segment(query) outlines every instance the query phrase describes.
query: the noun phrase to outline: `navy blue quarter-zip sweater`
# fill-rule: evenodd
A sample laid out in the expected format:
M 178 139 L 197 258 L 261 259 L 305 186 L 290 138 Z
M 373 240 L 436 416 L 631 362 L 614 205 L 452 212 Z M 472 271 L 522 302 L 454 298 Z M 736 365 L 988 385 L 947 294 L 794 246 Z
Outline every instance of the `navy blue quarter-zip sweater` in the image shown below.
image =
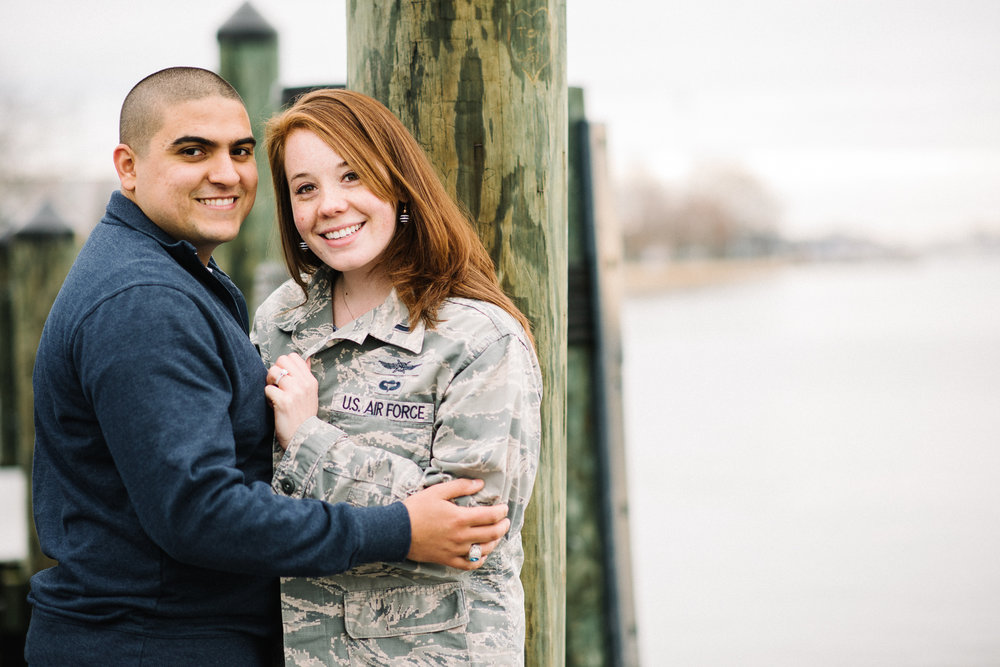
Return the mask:
M 246 664 L 252 648 L 279 632 L 276 576 L 329 575 L 365 562 L 403 560 L 409 548 L 409 520 L 403 505 L 361 509 L 271 494 L 272 417 L 263 392 L 266 370 L 248 336 L 247 305 L 236 287 L 212 261 L 206 270 L 190 243 L 175 241 L 148 219 L 134 203 L 116 191 L 103 218 L 79 254 L 51 310 L 38 349 L 34 374 L 36 436 L 33 475 L 34 516 L 43 551 L 59 563 L 31 578 L 33 617 L 26 653 L 33 664 L 126 664 Z M 101 656 L 81 655 L 87 645 L 100 646 Z

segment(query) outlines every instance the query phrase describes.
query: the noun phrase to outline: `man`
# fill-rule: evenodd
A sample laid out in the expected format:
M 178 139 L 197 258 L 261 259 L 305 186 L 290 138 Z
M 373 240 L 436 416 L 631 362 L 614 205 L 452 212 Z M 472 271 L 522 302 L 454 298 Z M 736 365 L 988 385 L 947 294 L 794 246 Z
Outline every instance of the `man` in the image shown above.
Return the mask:
M 170 68 L 143 79 L 125 98 L 114 162 L 122 185 L 76 260 L 50 312 L 38 350 L 34 379 L 36 436 L 33 481 L 35 519 L 42 547 L 59 565 L 34 575 L 29 598 L 34 608 L 25 653 L 31 665 L 269 665 L 279 644 L 277 575 L 326 575 L 368 562 L 412 559 L 470 569 L 479 565 L 464 558 L 474 542 L 489 552 L 507 529 L 506 508 L 458 508 L 450 499 L 478 491 L 481 481 L 457 480 L 415 494 L 404 503 L 366 509 L 294 499 L 270 493 L 273 420 L 264 393 L 266 371 L 247 335 L 248 317 L 244 297 L 210 257 L 215 248 L 235 237 L 254 200 L 257 182 L 253 138 L 247 114 L 237 92 L 216 74 L 196 68 Z

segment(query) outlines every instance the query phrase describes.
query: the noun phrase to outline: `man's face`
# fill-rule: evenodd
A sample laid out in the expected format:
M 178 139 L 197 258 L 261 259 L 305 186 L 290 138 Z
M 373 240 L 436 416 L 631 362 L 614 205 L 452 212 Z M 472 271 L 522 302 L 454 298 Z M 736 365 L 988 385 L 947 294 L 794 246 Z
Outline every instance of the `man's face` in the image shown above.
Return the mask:
M 254 202 L 258 179 L 254 154 L 254 142 L 247 113 L 240 102 L 218 96 L 176 103 L 163 109 L 161 126 L 145 148 L 116 151 L 116 160 L 124 194 L 134 201 L 153 222 L 177 240 L 186 240 L 194 245 L 202 262 L 206 263 L 217 246 L 234 239 Z

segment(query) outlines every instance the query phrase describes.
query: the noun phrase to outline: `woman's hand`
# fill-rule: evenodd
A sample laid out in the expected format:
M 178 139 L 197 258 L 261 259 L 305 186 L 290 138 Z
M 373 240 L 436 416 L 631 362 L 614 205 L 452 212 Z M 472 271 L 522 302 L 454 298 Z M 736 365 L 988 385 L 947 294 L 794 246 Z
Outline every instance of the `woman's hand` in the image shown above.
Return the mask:
M 276 439 L 283 450 L 287 448 L 296 430 L 309 418 L 318 415 L 318 382 L 311 372 L 309 363 L 296 353 L 280 356 L 269 370 L 266 379 L 265 393 L 274 409 Z

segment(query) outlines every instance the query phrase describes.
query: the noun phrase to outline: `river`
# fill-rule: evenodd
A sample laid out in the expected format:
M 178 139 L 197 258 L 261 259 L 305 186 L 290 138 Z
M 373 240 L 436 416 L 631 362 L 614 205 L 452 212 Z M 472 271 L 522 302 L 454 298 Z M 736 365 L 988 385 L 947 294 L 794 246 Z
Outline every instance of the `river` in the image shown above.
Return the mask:
M 792 266 L 740 284 L 628 298 L 623 306 L 624 392 L 633 562 L 641 660 L 646 667 L 1000 666 L 1000 256 L 983 258 Z

